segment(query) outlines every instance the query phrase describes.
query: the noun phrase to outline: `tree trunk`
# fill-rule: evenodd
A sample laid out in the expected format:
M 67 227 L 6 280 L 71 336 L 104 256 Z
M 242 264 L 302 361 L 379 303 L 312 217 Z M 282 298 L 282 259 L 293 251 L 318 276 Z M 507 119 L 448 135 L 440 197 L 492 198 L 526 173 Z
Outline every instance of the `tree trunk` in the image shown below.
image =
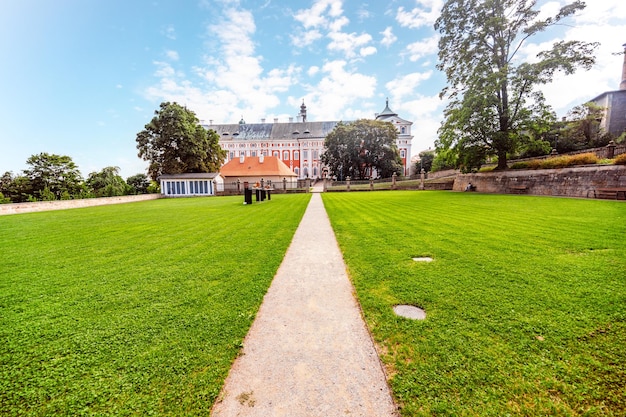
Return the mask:
M 505 170 L 508 168 L 507 161 L 507 152 L 504 150 L 498 150 L 498 164 L 496 169 L 499 170 Z

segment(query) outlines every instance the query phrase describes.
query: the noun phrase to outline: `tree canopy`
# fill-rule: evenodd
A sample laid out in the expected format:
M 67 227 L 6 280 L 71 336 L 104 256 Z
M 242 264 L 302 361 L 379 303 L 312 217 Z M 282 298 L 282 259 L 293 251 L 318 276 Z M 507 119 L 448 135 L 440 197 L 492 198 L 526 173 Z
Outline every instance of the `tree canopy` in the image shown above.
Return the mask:
M 342 180 L 349 176 L 354 179 L 367 179 L 376 174 L 381 177 L 389 177 L 395 172 L 402 172 L 402 164 L 396 144 L 397 130 L 391 123 L 373 120 L 362 119 L 349 123 L 339 123 L 325 138 L 325 150 L 320 159 L 329 169 L 331 174 Z
M 64 156 L 45 153 L 41 153 L 28 158 L 27 164 L 31 167 L 23 171 L 23 175 L 15 175 L 9 171 L 5 172 L 0 178 L 0 204 L 34 201 L 49 201 L 54 200 L 117 196 L 132 194 L 159 193 L 157 183 L 150 183 L 145 174 L 138 174 L 128 179 L 128 183 L 119 175 L 120 167 L 107 167 L 99 172 L 92 172 L 85 181 L 76 165 L 69 156 Z
M 138 156 L 144 160 L 149 162 L 148 173 L 154 181 L 160 174 L 215 172 L 220 168 L 225 158 L 226 154 L 218 144 L 219 136 L 212 130 L 207 130 L 199 124 L 199 121 L 194 112 L 176 103 L 163 102 L 155 112 L 155 116 L 136 137 Z
M 554 115 L 538 87 L 552 81 L 555 72 L 573 73 L 580 67 L 588 69 L 596 62 L 592 52 L 598 44 L 575 41 L 558 41 L 551 48 L 538 53 L 532 62 L 523 62 L 520 52 L 528 39 L 544 31 L 584 8 L 584 2 L 575 1 L 562 7 L 556 15 L 540 19 L 535 0 L 447 0 L 434 27 L 440 32 L 438 68 L 446 74 L 448 85 L 441 93 L 441 97 L 448 97 L 450 101 L 444 113 L 445 119 L 439 130 L 439 137 L 436 143 L 438 153 L 455 159 L 454 164 L 466 171 L 478 168 L 489 156 L 498 156 L 498 169 L 505 169 L 508 155 L 516 151 L 520 145 L 537 138 L 538 134 L 532 132 L 545 130 L 545 120 L 554 120 Z
M 123 178 L 119 175 L 120 169 L 119 167 L 106 167 L 99 172 L 92 172 L 88 177 L 85 184 L 90 188 L 96 197 L 106 197 L 126 195 L 130 194 L 132 190 Z
M 82 188 L 83 180 L 77 166 L 69 156 L 65 156 L 45 153 L 41 153 L 36 155 L 32 155 L 26 162 L 31 168 L 24 170 L 24 175 L 28 178 L 30 186 L 30 194 L 38 196 L 40 200 L 68 199 L 74 195 L 80 194 Z

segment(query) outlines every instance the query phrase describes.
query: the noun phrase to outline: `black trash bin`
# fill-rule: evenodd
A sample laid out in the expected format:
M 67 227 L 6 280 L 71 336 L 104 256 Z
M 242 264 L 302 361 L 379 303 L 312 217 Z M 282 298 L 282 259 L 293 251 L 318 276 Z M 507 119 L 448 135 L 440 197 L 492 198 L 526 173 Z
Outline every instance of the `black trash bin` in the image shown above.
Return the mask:
M 244 191 L 244 200 L 245 204 L 252 204 L 252 190 L 248 188 L 245 188 Z

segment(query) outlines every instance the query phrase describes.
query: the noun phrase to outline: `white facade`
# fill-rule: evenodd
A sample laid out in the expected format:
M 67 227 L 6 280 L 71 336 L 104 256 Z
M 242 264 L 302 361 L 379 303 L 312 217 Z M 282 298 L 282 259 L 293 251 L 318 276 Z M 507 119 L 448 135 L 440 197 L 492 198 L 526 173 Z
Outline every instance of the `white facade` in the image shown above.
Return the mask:
M 161 190 L 161 194 L 167 197 L 213 196 L 217 193 L 224 190 L 224 178 L 218 173 L 186 173 L 184 174 L 166 174 L 158 177 Z

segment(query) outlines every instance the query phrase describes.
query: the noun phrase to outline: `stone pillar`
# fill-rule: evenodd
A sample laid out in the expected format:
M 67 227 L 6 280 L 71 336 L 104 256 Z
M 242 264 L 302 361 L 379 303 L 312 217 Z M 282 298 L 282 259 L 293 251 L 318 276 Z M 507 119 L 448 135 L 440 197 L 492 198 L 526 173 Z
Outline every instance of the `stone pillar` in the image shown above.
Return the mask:
M 346 180 L 347 191 L 350 191 L 350 176 L 348 176 L 347 175 Z
M 397 174 L 394 172 L 392 176 L 392 190 L 395 190 L 396 188 L 396 182 Z
M 371 191 L 373 191 L 374 187 L 374 184 L 373 179 L 370 178 L 369 182 L 370 190 Z
M 286 181 L 287 183 L 286 176 L 283 180 L 283 190 L 286 191 Z
M 328 183 L 328 179 L 329 178 L 325 177 L 323 179 L 323 192 L 327 192 Z
M 240 180 L 238 177 L 237 182 L 237 192 L 239 195 L 240 191 Z
M 424 190 L 425 189 L 424 184 L 425 174 L 425 170 L 423 169 L 421 169 L 420 174 L 420 185 L 419 189 L 422 190 Z

